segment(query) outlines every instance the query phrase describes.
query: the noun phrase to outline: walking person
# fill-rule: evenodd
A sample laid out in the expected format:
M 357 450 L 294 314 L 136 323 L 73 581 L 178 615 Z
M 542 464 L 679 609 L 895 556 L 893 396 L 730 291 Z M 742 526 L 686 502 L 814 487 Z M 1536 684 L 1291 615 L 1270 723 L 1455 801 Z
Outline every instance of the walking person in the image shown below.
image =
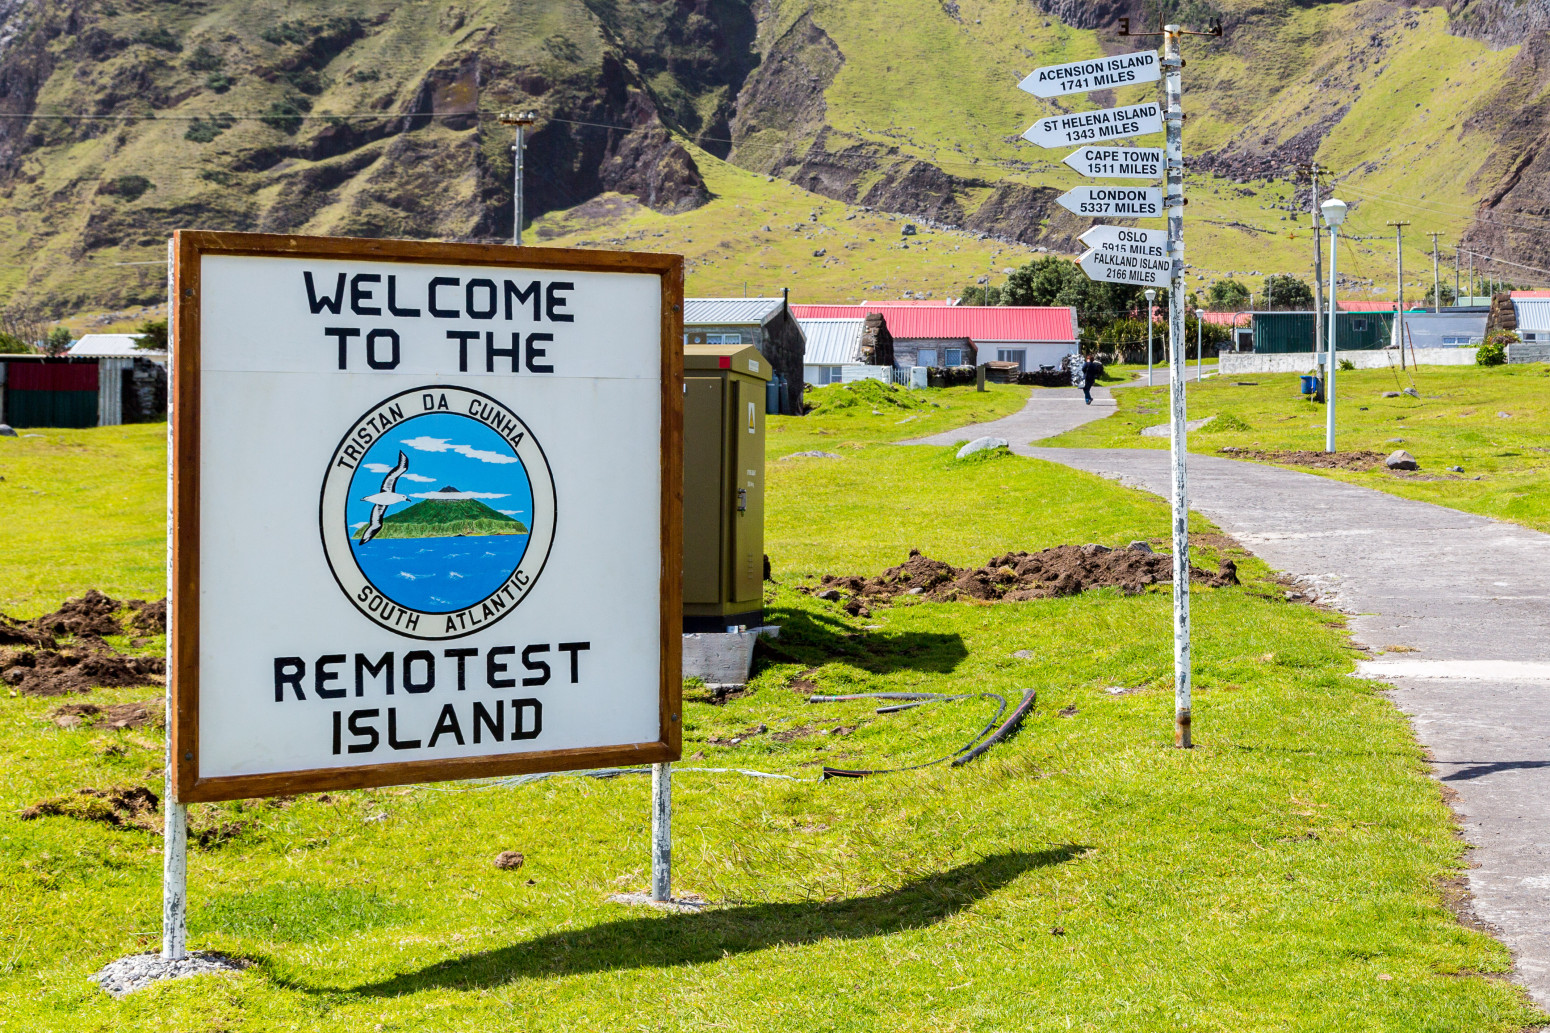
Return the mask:
M 1092 389 L 1098 379 L 1103 374 L 1104 367 L 1095 354 L 1089 357 L 1082 367 L 1083 387 L 1085 404 L 1092 404 Z

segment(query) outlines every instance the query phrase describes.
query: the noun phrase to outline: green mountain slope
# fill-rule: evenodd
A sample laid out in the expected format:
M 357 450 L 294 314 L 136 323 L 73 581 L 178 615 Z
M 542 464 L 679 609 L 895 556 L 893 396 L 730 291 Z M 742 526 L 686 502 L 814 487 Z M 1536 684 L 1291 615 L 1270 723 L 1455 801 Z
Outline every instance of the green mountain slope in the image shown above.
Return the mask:
M 174 226 L 496 240 L 510 233 L 511 138 L 494 113 L 532 107 L 540 116 L 527 153 L 527 211 L 537 234 L 555 243 L 679 250 L 691 258 L 690 293 L 772 291 L 786 285 L 805 300 L 948 293 L 1045 249 L 1072 252 L 1086 223 L 1053 204 L 1080 177 L 1018 134 L 1056 106 L 1015 89 L 1030 67 L 1152 44 L 1113 35 L 1114 18 L 1155 9 L 1131 0 L 688 0 L 664 4 L 603 0 L 488 0 L 455 4 L 274 0 L 188 4 L 136 0 L 85 7 L 62 0 L 0 4 L 0 114 L 50 117 L 0 120 L 0 301 L 57 313 L 161 301 L 163 240 Z M 1412 301 L 1431 283 L 1430 230 L 1504 260 L 1539 265 L 1539 227 L 1550 225 L 1550 156 L 1540 159 L 1550 62 L 1543 57 L 1546 0 L 1485 0 L 1426 8 L 1384 0 L 1315 4 L 1284 0 L 1188 0 L 1179 17 L 1223 17 L 1226 36 L 1187 40 L 1187 237 L 1192 286 L 1232 274 L 1254 286 L 1273 270 L 1312 275 L 1307 186 L 1293 168 L 1315 158 L 1334 171 L 1334 189 L 1354 205 L 1341 255 L 1342 292 L 1392 298 L 1392 219 L 1410 219 L 1404 262 Z M 1149 85 L 1062 101 L 1071 110 L 1152 97 Z M 903 240 L 896 215 L 921 225 L 924 239 Z M 1540 274 L 1501 264 L 1520 284 Z
M 521 522 L 497 511 L 477 499 L 426 499 L 385 518 L 375 538 L 410 538 L 466 535 L 527 534 L 529 529 Z M 457 489 L 449 487 L 441 490 L 448 493 L 455 493 Z M 354 535 L 358 538 L 365 532 L 363 528 Z

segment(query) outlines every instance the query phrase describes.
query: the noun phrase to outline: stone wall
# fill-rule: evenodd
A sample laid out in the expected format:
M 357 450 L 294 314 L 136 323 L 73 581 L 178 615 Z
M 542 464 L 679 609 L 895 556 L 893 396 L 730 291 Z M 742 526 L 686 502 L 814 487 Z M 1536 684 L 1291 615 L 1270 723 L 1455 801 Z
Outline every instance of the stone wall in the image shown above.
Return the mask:
M 1224 352 L 1220 356 L 1218 369 L 1221 376 L 1281 373 L 1306 373 L 1317 365 L 1315 355 L 1309 352 L 1266 354 Z M 1449 348 L 1420 348 L 1412 350 L 1414 361 L 1420 365 L 1474 365 L 1477 348 L 1472 347 L 1453 347 Z M 1349 360 L 1357 369 L 1382 369 L 1392 364 L 1397 370 L 1400 361 L 1396 350 L 1379 349 L 1337 352 L 1337 361 Z M 1411 359 L 1411 352 L 1407 349 L 1407 364 Z

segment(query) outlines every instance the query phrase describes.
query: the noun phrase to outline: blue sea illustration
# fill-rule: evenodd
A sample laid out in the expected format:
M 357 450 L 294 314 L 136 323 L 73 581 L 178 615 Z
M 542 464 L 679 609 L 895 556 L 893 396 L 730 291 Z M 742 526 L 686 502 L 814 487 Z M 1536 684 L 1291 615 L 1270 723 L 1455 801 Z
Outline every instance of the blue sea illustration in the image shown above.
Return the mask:
M 516 569 L 526 552 L 533 515 L 532 490 L 526 469 L 510 443 L 485 424 L 458 414 L 436 413 L 407 419 L 379 438 L 366 452 L 352 477 L 345 516 L 353 556 L 363 575 L 384 595 L 403 606 L 424 612 L 451 612 L 478 603 L 500 588 Z

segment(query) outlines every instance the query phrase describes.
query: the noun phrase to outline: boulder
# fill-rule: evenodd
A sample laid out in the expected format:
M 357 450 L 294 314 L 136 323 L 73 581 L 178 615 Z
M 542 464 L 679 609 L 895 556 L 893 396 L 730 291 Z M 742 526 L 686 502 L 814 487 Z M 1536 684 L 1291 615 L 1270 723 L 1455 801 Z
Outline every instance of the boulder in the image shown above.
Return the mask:
M 15 430 L 7 424 L 0 423 L 0 436 L 16 437 L 17 435 Z
M 1381 397 L 1386 398 L 1397 398 L 1401 396 L 1399 391 L 1386 391 L 1382 393 Z
M 1150 544 L 1144 541 L 1137 540 L 1130 543 L 1125 548 L 1149 554 L 1155 553 Z
M 1392 470 L 1403 470 L 1412 471 L 1420 469 L 1416 459 L 1407 451 L 1400 449 L 1393 452 L 1385 461 L 1385 465 Z
M 966 443 L 957 453 L 957 458 L 961 459 L 982 451 L 1008 447 L 1009 442 L 1004 438 L 985 436 Z

